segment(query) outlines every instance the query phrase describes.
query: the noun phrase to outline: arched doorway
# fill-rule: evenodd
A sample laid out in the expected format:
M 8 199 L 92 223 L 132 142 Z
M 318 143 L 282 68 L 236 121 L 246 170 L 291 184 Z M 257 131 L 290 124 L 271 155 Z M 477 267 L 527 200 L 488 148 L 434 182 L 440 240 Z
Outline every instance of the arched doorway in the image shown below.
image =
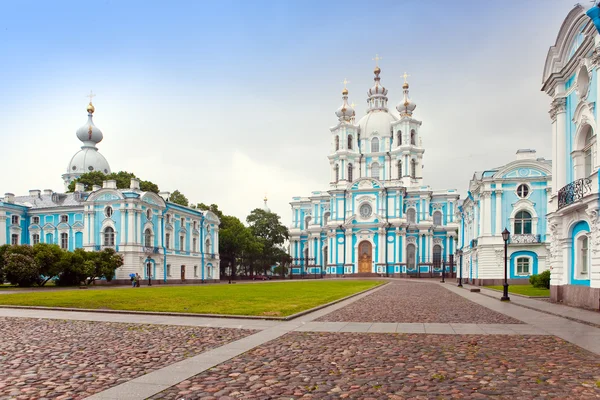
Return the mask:
M 416 249 L 415 245 L 411 243 L 407 245 L 407 268 L 408 272 L 413 272 L 416 268 Z
M 442 249 L 440 245 L 435 245 L 433 248 L 433 262 L 434 270 L 440 270 L 442 266 L 441 264 L 442 256 Z
M 368 241 L 364 241 L 359 244 L 359 263 L 358 273 L 372 273 L 372 244 Z

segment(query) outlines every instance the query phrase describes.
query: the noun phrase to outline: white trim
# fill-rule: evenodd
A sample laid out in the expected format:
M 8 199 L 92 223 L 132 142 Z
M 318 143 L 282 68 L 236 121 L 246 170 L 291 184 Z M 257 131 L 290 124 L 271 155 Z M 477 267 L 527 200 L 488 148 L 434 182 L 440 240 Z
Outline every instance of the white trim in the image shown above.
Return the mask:
M 589 279 L 590 273 L 591 260 L 590 243 L 590 232 L 582 231 L 573 237 L 573 242 L 572 251 L 574 251 L 574 258 L 573 256 L 574 266 L 573 270 L 575 274 L 574 279 L 583 279 L 580 277 L 588 277 Z M 587 253 L 587 271 L 584 273 L 581 272 L 582 267 L 579 255 L 580 253 L 579 240 L 584 237 L 587 237 L 588 244 Z
M 519 255 L 514 258 L 514 275 L 517 276 L 529 276 L 532 274 L 533 264 L 533 258 L 532 256 L 524 255 Z M 522 259 L 520 258 L 524 258 L 528 259 L 528 273 L 518 273 L 518 259 Z

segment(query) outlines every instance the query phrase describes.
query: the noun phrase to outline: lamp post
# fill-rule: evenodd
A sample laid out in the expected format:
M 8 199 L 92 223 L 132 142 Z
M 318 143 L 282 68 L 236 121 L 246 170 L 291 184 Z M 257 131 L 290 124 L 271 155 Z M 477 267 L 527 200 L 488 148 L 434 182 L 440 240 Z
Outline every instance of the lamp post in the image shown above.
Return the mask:
M 151 260 L 150 256 L 148 256 L 146 265 L 148 277 L 148 286 L 152 286 L 152 283 L 151 278 L 152 278 L 151 271 L 152 273 L 151 266 Z
M 442 260 L 442 278 L 441 283 L 445 283 L 445 260 L 446 259 Z
M 463 287 L 462 282 L 462 259 L 463 253 L 461 249 L 457 250 L 457 255 L 459 258 L 459 269 L 460 267 L 459 276 L 459 280 L 458 287 Z
M 503 291 L 503 295 L 500 300 L 503 301 L 510 301 L 508 294 L 507 270 L 507 249 L 508 241 L 510 237 L 510 233 L 506 227 L 502 233 L 502 237 L 504 241 L 504 278 Z

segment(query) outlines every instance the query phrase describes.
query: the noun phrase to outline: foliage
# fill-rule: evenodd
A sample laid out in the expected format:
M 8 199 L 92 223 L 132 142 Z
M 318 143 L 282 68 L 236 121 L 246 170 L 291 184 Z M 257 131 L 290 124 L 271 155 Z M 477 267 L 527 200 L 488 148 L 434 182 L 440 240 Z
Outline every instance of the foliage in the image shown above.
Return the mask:
M 13 246 L 4 252 L 4 272 L 6 280 L 10 282 L 11 284 L 23 287 L 29 287 L 38 282 L 40 274 L 39 271 L 39 266 L 34 257 L 33 249 L 29 246 Z
M 169 199 L 170 202 L 184 206 L 188 207 L 189 203 L 189 202 L 185 195 L 182 194 L 179 190 L 175 190 L 170 196 Z
M 219 210 L 218 205 L 214 204 L 212 204 L 209 206 L 203 203 L 197 203 L 196 208 L 202 211 L 210 211 L 217 215 L 217 216 L 221 222 L 221 223 L 220 227 L 223 228 L 223 216 L 224 216 L 223 212 Z
M 68 192 L 74 192 L 76 182 L 84 183 L 86 191 L 91 191 L 94 185 L 102 186 L 103 181 L 108 180 L 115 180 L 118 189 L 126 189 L 130 187 L 131 178 L 137 178 L 135 174 L 123 171 L 120 171 L 115 173 L 105 174 L 99 171 L 93 171 L 91 172 L 82 174 L 80 177 L 70 183 L 68 187 Z M 140 189 L 143 191 L 148 191 L 158 193 L 159 189 L 157 185 L 149 181 L 140 180 Z
M 87 262 L 88 260 L 88 252 L 82 249 L 77 249 L 72 252 L 65 252 L 60 262 L 60 267 L 61 272 L 57 280 L 56 284 L 60 286 L 67 286 L 78 285 L 85 281 L 87 277 L 93 273 L 93 265 Z
M 98 278 L 103 278 L 110 282 L 115 274 L 116 269 L 123 265 L 123 257 L 111 248 L 107 248 L 99 252 L 88 252 L 86 261 L 87 265 L 86 270 L 88 274 L 85 281 L 87 285 L 91 284 Z
M 5 262 L 4 256 L 11 246 L 7 244 L 8 245 L 4 245 L 0 246 L 0 283 L 3 283 L 5 280 L 4 270 Z
M 312 281 L 272 282 L 257 284 L 250 284 L 190 286 L 160 286 L 146 287 L 134 290 L 71 290 L 53 291 L 51 296 L 44 292 L 16 293 L 0 296 L 0 304 L 9 305 L 47 306 L 82 308 L 174 312 L 227 314 L 231 315 L 286 316 L 380 285 L 384 282 L 369 280 L 318 280 Z
M 36 243 L 33 247 L 34 258 L 39 267 L 39 273 L 40 277 L 38 283 L 39 286 L 43 286 L 51 279 L 57 276 L 60 272 L 60 262 L 65 252 L 57 244 Z
M 549 270 L 546 270 L 539 274 L 531 275 L 529 279 L 530 284 L 534 287 L 537 288 L 542 288 L 549 289 L 550 287 L 550 277 L 551 275 Z
M 289 232 L 287 227 L 281 224 L 280 218 L 277 214 L 260 209 L 254 209 L 247 218 L 250 230 L 254 236 L 258 238 L 263 243 L 263 249 L 259 264 L 257 269 L 261 272 L 268 270 L 272 265 L 284 263 L 291 261 L 285 250 L 281 247 L 289 237 Z

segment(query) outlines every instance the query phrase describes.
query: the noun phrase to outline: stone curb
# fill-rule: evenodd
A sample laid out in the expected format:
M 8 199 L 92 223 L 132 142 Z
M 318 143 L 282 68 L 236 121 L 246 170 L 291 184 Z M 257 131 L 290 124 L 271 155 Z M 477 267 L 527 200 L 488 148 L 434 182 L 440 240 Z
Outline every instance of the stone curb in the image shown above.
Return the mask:
M 168 312 L 139 311 L 129 310 L 117 310 L 97 309 L 77 308 L 55 307 L 34 306 L 0 305 L 0 308 L 13 309 L 25 309 L 53 311 L 88 312 L 95 313 L 118 314 L 149 315 L 175 316 L 180 317 L 191 317 L 212 318 L 235 319 L 260 320 L 285 321 L 289 321 L 299 317 L 319 310 L 349 299 L 376 289 L 381 288 L 390 283 L 388 282 L 373 287 L 327 303 L 291 315 L 286 317 L 258 316 L 239 315 L 192 313 Z
M 516 296 L 524 298 L 533 299 L 548 299 L 551 297 L 549 296 L 528 296 L 526 295 L 509 292 L 509 296 Z M 499 293 L 503 293 L 504 292 L 498 289 L 495 289 L 483 286 L 483 288 L 488 289 L 486 290 L 494 291 Z

